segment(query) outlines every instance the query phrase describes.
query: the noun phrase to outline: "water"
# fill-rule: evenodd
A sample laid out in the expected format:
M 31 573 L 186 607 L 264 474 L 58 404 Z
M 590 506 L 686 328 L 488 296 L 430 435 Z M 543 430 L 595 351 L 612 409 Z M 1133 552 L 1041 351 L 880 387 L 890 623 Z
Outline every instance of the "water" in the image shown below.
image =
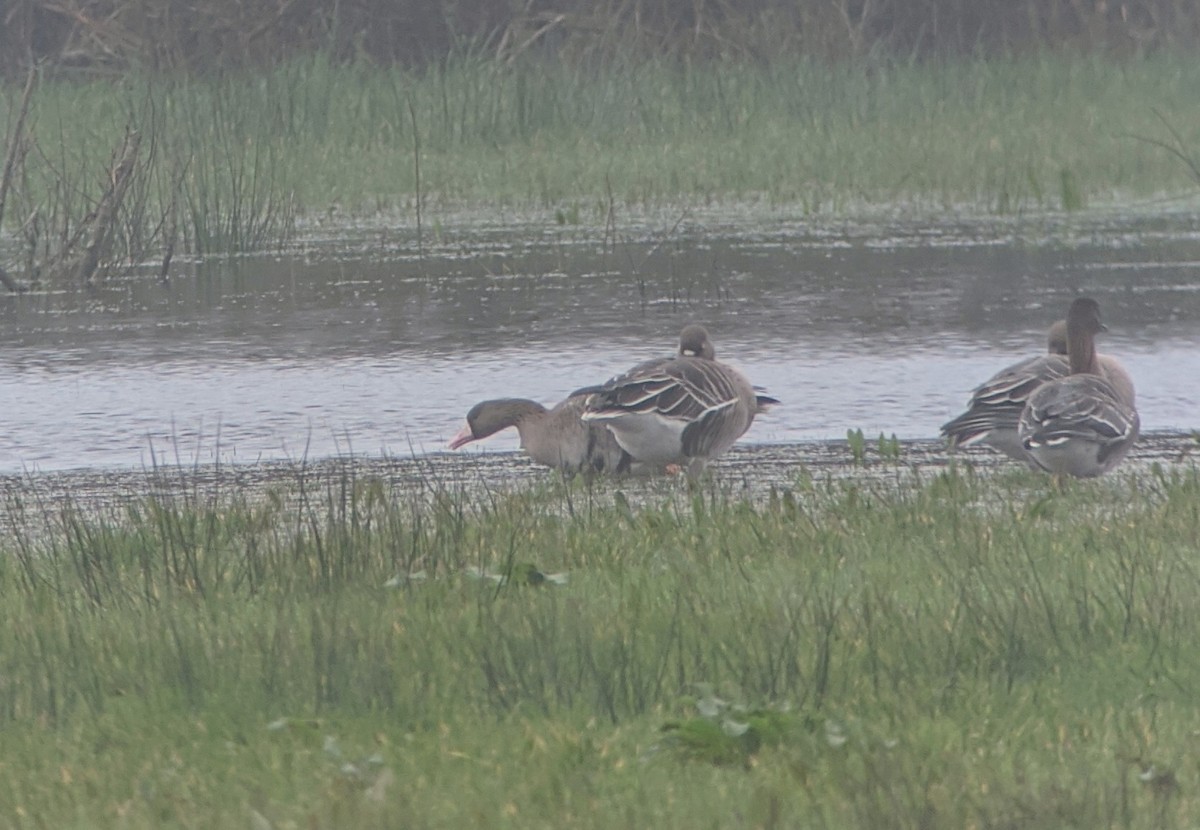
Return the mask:
M 578 386 L 596 383 L 648 357 L 672 352 L 681 325 L 694 320 L 708 325 L 719 354 L 785 403 L 756 423 L 745 441 L 769 443 L 844 437 L 848 427 L 907 438 L 934 437 L 941 422 L 959 412 L 971 388 L 1001 367 L 1043 348 L 1043 332 L 1080 291 L 1099 299 L 1109 328 L 1100 350 L 1120 356 L 1136 379 L 1144 431 L 1195 428 L 1200 410 L 1200 217 L 1172 214 L 1153 218 L 1100 217 L 1085 222 L 815 225 L 765 216 L 699 219 L 622 228 L 614 244 L 600 230 L 523 223 L 454 226 L 418 250 L 412 230 L 341 229 L 284 256 L 256 256 L 183 264 L 165 285 L 148 273 L 94 289 L 0 297 L 0 473 L 89 467 L 132 468 L 162 460 L 244 462 L 361 453 L 417 454 L 442 450 L 471 405 L 484 398 L 516 395 L 553 403 Z M 500 435 L 475 448 L 514 450 L 516 435 Z

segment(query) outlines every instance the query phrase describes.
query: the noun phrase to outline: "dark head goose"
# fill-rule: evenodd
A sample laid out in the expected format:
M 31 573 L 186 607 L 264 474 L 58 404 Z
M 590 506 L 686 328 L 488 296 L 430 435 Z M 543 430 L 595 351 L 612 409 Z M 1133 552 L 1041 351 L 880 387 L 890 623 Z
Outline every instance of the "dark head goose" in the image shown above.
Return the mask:
M 1039 467 L 1058 476 L 1093 477 L 1109 472 L 1124 458 L 1137 437 L 1140 424 L 1135 405 L 1133 383 L 1114 358 L 1100 359 L 1095 350 L 1095 335 L 1107 329 L 1101 321 L 1099 306 L 1092 298 L 1079 298 L 1072 303 L 1067 316 L 1070 375 L 1043 384 L 1031 395 L 1019 421 L 1019 437 L 1028 456 Z

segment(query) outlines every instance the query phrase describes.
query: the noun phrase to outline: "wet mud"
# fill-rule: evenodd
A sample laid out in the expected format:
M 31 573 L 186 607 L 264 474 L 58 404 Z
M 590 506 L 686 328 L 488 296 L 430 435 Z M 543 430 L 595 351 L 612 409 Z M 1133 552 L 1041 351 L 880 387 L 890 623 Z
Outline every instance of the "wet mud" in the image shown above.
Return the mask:
M 144 470 L 109 470 L 97 469 L 0 476 L 0 529 L 6 534 L 27 534 L 36 529 L 60 525 L 65 514 L 122 522 L 130 507 L 152 498 L 182 507 L 217 507 L 233 503 L 251 503 L 269 496 L 322 512 L 331 495 L 347 484 L 376 479 L 385 485 L 390 498 L 422 503 L 444 496 L 480 501 L 529 488 L 560 485 L 561 477 L 514 452 L 438 453 L 406 457 L 337 457 L 311 461 L 271 461 L 258 464 L 167 466 Z M 901 441 L 880 451 L 879 441 L 866 439 L 857 458 L 848 440 L 787 444 L 747 444 L 736 447 L 712 464 L 702 484 L 725 494 L 756 500 L 792 488 L 842 480 L 908 487 L 944 471 L 953 461 L 984 476 L 1020 468 L 1001 454 L 980 447 L 949 454 L 942 442 L 934 440 Z M 1200 458 L 1200 442 L 1194 434 L 1161 432 L 1143 435 L 1111 479 L 1147 473 L 1154 466 L 1195 465 Z M 688 488 L 684 477 L 661 477 L 653 479 L 598 479 L 576 489 L 606 501 L 617 491 L 647 502 Z

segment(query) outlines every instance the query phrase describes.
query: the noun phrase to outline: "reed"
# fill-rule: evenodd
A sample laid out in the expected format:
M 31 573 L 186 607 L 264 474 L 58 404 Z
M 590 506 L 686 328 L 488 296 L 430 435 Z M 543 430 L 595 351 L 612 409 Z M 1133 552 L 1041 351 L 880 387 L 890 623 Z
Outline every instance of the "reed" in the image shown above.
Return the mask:
M 298 60 L 261 74 L 128 78 L 123 83 L 43 81 L 33 99 L 4 220 L 32 254 L 14 260 L 49 259 L 44 242 L 71 236 L 103 197 L 115 147 L 133 130 L 144 145 L 105 260 L 113 269 L 181 253 L 229 252 L 286 244 L 301 223 L 383 215 L 398 223 L 436 227 L 457 217 L 514 209 L 608 227 L 623 214 L 677 205 L 765 203 L 819 217 L 902 210 L 936 216 L 963 213 L 1039 213 L 1102 208 L 1194 194 L 1193 148 L 1200 143 L 1200 119 L 1189 104 L 1200 70 L 1187 55 L 1166 53 L 1132 60 L 1043 54 L 1020 58 L 829 64 L 785 58 L 771 62 L 686 62 L 625 56 L 597 67 L 541 60 L 497 61 L 468 49 L 423 71 L 338 64 L 326 57 Z M 6 134 L 20 110 L 21 89 L 9 87 Z

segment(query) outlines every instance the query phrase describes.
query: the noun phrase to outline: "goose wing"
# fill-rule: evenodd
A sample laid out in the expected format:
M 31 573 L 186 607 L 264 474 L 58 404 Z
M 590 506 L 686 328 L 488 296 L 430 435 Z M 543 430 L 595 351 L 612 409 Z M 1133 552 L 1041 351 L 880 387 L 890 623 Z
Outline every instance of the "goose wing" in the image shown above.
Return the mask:
M 1069 365 L 1066 359 L 1058 355 L 1041 355 L 1024 360 L 1001 371 L 973 391 L 967 411 L 941 426 L 941 434 L 950 439 L 953 446 L 967 446 L 986 437 L 989 433 L 999 430 L 1015 430 L 1030 396 L 1043 384 L 1069 375 Z
M 590 394 L 584 419 L 589 420 L 616 420 L 636 416 L 676 424 L 683 454 L 690 457 L 706 457 L 725 449 L 749 427 L 760 401 L 750 386 L 736 371 L 712 360 L 690 357 L 679 357 L 664 361 L 654 361 L 612 380 Z
M 1031 397 L 1020 418 L 1020 433 L 1022 442 L 1027 449 L 1058 445 L 1074 440 L 1083 440 L 1114 448 L 1133 440 L 1139 430 L 1139 418 L 1136 411 L 1121 400 L 1110 383 L 1096 375 L 1078 374 L 1039 387 Z M 1102 460 L 1106 451 L 1101 449 Z
M 730 372 L 716 362 L 696 358 L 683 357 L 662 361 L 652 361 L 600 386 L 581 390 L 591 393 L 587 403 L 588 419 L 602 418 L 607 415 L 646 414 L 686 421 L 694 421 L 714 411 L 733 405 L 739 398 L 739 390 Z

